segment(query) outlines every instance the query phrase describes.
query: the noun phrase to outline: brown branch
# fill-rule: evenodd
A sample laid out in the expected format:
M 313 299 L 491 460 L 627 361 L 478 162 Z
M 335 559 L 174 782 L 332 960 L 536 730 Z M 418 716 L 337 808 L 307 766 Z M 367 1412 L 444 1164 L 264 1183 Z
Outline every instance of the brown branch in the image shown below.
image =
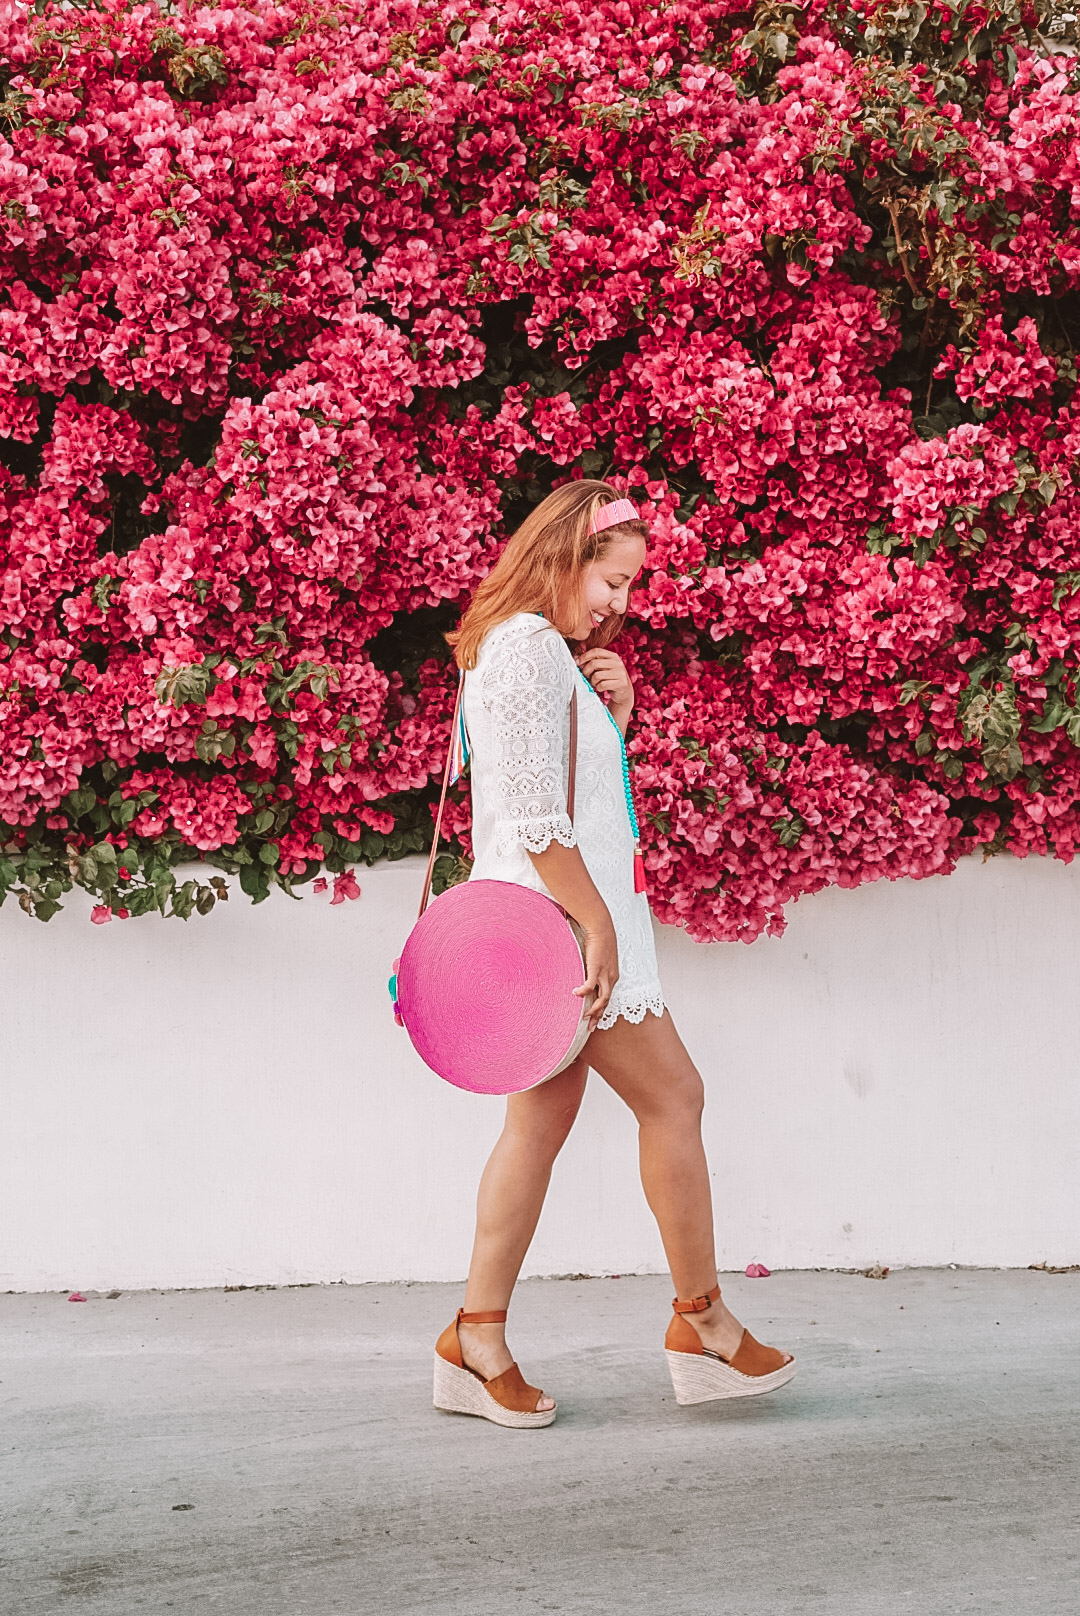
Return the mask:
M 906 251 L 901 242 L 897 217 L 893 202 L 885 201 L 885 205 L 893 225 L 895 243 L 905 277 L 911 289 L 917 296 L 921 296 L 922 292 L 913 277 L 906 258 Z

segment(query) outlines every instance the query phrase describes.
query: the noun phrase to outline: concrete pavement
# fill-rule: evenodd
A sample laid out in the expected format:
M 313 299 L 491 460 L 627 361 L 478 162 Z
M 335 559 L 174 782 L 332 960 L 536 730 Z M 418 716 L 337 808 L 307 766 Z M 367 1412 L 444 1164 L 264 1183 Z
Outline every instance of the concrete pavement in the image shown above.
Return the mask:
M 794 1616 L 1077 1615 L 1080 1610 L 1080 1331 L 1080 1273 L 903 1270 L 879 1281 L 832 1273 L 777 1273 L 767 1280 L 724 1277 L 725 1296 L 758 1337 L 795 1351 L 801 1370 L 792 1385 L 762 1400 L 679 1409 L 660 1348 L 671 1293 L 666 1279 L 528 1280 L 516 1292 L 509 1338 L 527 1376 L 559 1399 L 559 1419 L 549 1430 L 516 1432 L 430 1409 L 432 1340 L 459 1303 L 460 1287 L 414 1285 L 122 1294 L 69 1304 L 65 1295 L 0 1295 L 0 1607 L 6 1616 L 85 1616 L 217 1612 L 233 1616 L 482 1616 L 555 1611 L 571 1616 Z

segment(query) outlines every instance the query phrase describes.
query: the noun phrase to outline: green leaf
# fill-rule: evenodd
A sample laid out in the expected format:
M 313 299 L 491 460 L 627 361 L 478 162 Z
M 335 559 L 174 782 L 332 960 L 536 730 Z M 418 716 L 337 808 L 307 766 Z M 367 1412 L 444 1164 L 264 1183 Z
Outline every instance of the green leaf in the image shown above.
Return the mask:
M 124 903 L 132 917 L 144 915 L 156 906 L 157 900 L 154 889 L 148 885 L 125 892 Z
M 92 786 L 85 785 L 70 793 L 63 799 L 63 803 L 71 819 L 77 819 L 92 809 L 96 804 L 97 795 Z
M 782 846 L 791 849 L 797 846 L 805 829 L 805 823 L 796 815 L 789 818 L 781 817 L 774 821 L 772 828 L 777 835 Z
M 177 667 L 163 666 L 155 682 L 155 694 L 160 704 L 179 706 L 189 701 L 202 704 L 217 682 L 213 669 L 214 664 L 208 659 L 205 663 L 194 665 L 182 665 Z
M 241 867 L 239 874 L 240 885 L 244 893 L 257 903 L 267 899 L 269 891 L 269 875 L 264 865 L 252 864 Z
M 207 720 L 203 726 L 203 732 L 196 739 L 195 746 L 196 754 L 203 762 L 212 763 L 222 755 L 231 756 L 235 752 L 236 738 L 232 732 L 224 729 L 219 730 L 214 720 Z
M 1022 726 L 1013 691 L 1007 684 L 990 699 L 982 726 L 983 764 L 991 779 L 1003 783 L 1015 777 L 1023 765 L 1023 758 L 1018 739 Z
M 195 896 L 198 883 L 194 880 L 189 880 L 184 882 L 182 886 L 173 892 L 170 908 L 170 912 L 178 917 L 187 920 L 195 908 Z
M 91 591 L 92 598 L 98 609 L 104 613 L 108 611 L 113 597 L 119 587 L 120 580 L 108 574 L 100 575 L 94 582 Z
M 1070 711 L 1060 694 L 1055 691 L 1045 701 L 1042 713 L 1038 719 L 1028 721 L 1028 728 L 1035 733 L 1049 733 L 1063 724 Z
M 1080 570 L 1070 570 L 1061 574 L 1055 581 L 1052 598 L 1052 603 L 1055 609 L 1059 607 L 1064 598 L 1074 596 L 1080 587 Z
M 264 644 L 272 640 L 284 645 L 288 643 L 284 627 L 286 615 L 282 614 L 269 622 L 259 625 L 254 632 L 253 638 L 256 644 Z
M 968 741 L 980 741 L 990 705 L 990 696 L 981 686 L 974 682 L 977 676 L 972 671 L 969 675 L 972 682 L 962 695 L 958 704 L 958 715 L 961 719 L 963 734 Z

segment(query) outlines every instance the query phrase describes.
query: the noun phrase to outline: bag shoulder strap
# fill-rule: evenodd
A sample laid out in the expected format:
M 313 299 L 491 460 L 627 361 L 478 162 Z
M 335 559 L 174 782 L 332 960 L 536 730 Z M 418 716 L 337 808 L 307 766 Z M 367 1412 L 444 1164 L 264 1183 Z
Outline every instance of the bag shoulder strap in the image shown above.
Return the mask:
M 430 899 L 431 884 L 441 830 L 452 762 L 454 743 L 461 711 L 465 676 L 465 669 L 459 672 L 459 682 L 450 731 L 446 760 L 444 766 L 440 798 L 418 915 L 418 919 L 423 915 Z M 572 826 L 574 821 L 577 753 L 578 710 L 576 680 L 570 703 L 570 742 L 567 789 L 567 812 Z
M 578 710 L 576 680 L 572 693 L 570 707 L 570 726 L 567 794 L 567 811 L 572 827 L 574 823 L 577 747 Z

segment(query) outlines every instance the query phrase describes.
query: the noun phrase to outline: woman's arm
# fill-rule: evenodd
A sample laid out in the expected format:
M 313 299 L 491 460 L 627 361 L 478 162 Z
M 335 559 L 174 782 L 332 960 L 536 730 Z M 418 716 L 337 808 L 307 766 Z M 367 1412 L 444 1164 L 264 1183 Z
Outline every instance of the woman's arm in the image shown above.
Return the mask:
M 594 1029 L 607 1004 L 619 975 L 618 949 L 615 931 L 609 912 L 589 873 L 577 845 L 568 848 L 553 840 L 542 853 L 529 852 L 529 856 L 549 892 L 585 931 L 586 983 L 574 992 L 582 998 L 594 990 L 597 996 L 588 1017 L 590 1032 Z
M 570 701 L 576 677 L 558 631 L 538 620 L 535 624 L 509 629 L 493 649 L 481 681 L 481 696 L 491 721 L 492 749 L 488 760 L 494 797 L 496 848 L 502 853 L 520 847 L 528 854 L 547 890 L 585 931 L 586 983 L 575 991 L 580 998 L 595 990 L 598 997 L 588 1016 L 591 1031 L 606 1007 L 619 972 L 617 942 L 611 916 L 584 863 L 568 811 L 564 759 Z

